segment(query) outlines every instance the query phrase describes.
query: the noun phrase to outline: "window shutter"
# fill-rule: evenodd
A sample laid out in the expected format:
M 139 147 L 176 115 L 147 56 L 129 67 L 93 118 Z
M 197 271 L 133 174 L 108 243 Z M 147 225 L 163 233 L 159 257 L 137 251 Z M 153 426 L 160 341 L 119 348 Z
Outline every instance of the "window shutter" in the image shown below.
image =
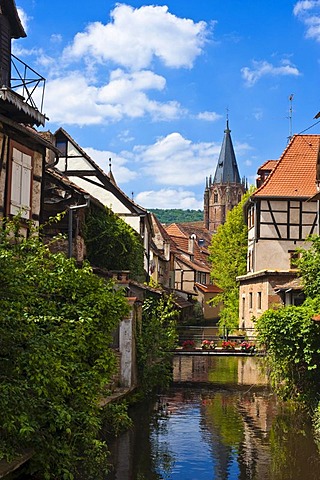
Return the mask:
M 21 211 L 21 217 L 27 219 L 30 217 L 31 203 L 31 193 L 32 171 L 32 157 L 14 148 L 13 147 L 12 162 L 12 170 L 11 193 L 11 198 L 10 213 L 14 215 Z

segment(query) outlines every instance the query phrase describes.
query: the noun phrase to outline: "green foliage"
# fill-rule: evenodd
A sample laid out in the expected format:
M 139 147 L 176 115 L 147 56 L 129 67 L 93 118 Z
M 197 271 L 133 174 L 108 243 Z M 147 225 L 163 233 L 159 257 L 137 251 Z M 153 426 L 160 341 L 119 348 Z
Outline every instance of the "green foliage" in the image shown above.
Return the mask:
M 103 210 L 91 207 L 86 217 L 85 234 L 85 240 L 87 248 L 87 256 L 91 264 L 109 270 L 130 270 L 132 278 L 143 282 L 145 278 L 144 269 L 144 248 L 140 237 L 128 224 L 110 210 L 106 208 Z
M 300 252 L 300 257 L 297 261 L 297 265 L 300 271 L 304 287 L 304 291 L 306 295 L 311 298 L 320 297 L 320 236 L 311 236 L 308 240 L 311 244 L 309 250 L 302 249 L 298 249 L 299 254 Z
M 215 297 L 214 302 L 216 305 L 220 302 L 224 302 L 220 315 L 219 325 L 221 329 L 225 325 L 230 330 L 238 328 L 239 310 L 239 286 L 236 277 L 246 273 L 247 241 L 247 227 L 244 220 L 243 207 L 251 192 L 242 197 L 242 201 L 227 214 L 226 222 L 217 228 L 217 233 L 213 235 L 210 247 L 209 246 L 211 267 L 211 275 L 213 282 L 223 290 L 221 294 Z
M 86 478 L 98 478 L 102 476 L 107 457 L 107 446 L 99 440 L 101 418 L 98 400 L 115 369 L 115 359 L 110 347 L 112 333 L 120 320 L 127 313 L 128 305 L 121 292 L 116 292 L 112 283 L 107 283 L 93 274 L 89 264 L 84 264 L 82 268 L 77 268 L 73 259 L 68 259 L 61 253 L 52 254 L 40 241 L 35 231 L 27 239 L 19 237 L 19 218 L 12 222 L 7 222 L 0 235 L 0 361 L 0 405 L 1 411 L 0 434 L 0 457 L 11 459 L 19 449 L 31 449 L 34 453 L 31 466 L 41 474 L 40 478 L 72 478 L 80 472 Z
M 150 211 L 154 213 L 157 217 L 161 223 L 168 224 L 174 223 L 195 222 L 203 220 L 203 211 L 199 210 L 194 210 L 186 209 L 188 210 L 178 209 L 150 209 Z
M 267 357 L 272 385 L 281 397 L 287 399 L 296 399 L 304 401 L 312 401 L 319 392 L 320 378 L 320 325 L 312 321 L 312 317 L 319 308 L 316 301 L 310 300 L 300 307 L 290 306 L 276 310 L 268 310 L 256 321 L 259 342 L 265 345 L 268 354 Z
M 128 414 L 128 404 L 124 401 L 116 403 L 117 402 L 109 403 L 105 408 L 103 414 L 104 426 L 104 430 L 107 435 L 117 436 L 124 431 L 132 427 L 133 423 L 132 420 Z
M 144 301 L 141 325 L 138 326 L 137 343 L 137 355 L 139 378 L 142 389 L 146 394 L 150 393 L 157 388 L 167 387 L 172 378 L 172 366 L 171 362 L 172 356 L 172 351 L 175 347 L 177 343 L 176 320 L 177 314 L 171 297 L 162 297 L 159 299 L 148 298 Z

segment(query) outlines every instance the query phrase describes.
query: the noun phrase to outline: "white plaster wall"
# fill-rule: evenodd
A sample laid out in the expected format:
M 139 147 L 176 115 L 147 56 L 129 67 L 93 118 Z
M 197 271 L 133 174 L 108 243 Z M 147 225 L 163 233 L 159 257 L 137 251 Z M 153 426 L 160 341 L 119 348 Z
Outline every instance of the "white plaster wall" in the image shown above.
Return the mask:
M 121 386 L 129 388 L 133 386 L 133 379 L 134 357 L 134 346 L 133 323 L 133 310 L 131 310 L 129 317 L 122 320 L 120 324 L 119 331 L 119 348 L 121 355 L 121 363 L 120 370 Z
M 288 252 L 294 250 L 299 247 L 306 248 L 306 244 L 304 241 L 274 240 L 260 240 L 255 244 L 254 267 L 254 271 L 265 270 L 290 270 L 290 256 Z

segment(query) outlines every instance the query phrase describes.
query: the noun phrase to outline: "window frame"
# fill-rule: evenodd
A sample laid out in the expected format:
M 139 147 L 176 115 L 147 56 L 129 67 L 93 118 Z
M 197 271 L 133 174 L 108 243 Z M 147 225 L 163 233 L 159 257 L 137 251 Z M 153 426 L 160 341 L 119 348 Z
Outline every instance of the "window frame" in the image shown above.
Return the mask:
M 8 216 L 13 216 L 20 213 L 23 220 L 30 220 L 32 216 L 33 171 L 34 169 L 34 151 L 15 141 L 10 141 L 9 152 L 9 165 L 8 188 L 8 192 L 6 209 Z M 29 199 L 26 201 L 26 196 Z

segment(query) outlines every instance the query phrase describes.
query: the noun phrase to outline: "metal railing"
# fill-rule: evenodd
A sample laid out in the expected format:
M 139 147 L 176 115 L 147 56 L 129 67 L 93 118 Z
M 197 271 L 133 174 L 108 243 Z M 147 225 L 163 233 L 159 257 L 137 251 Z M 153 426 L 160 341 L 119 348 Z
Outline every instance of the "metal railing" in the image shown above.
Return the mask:
M 39 74 L 33 69 L 24 62 L 12 54 L 11 57 L 11 89 L 15 91 L 23 97 L 26 103 L 35 109 L 42 113 L 44 99 L 45 85 L 46 79 Z M 34 97 L 35 92 L 37 89 L 37 96 L 40 88 L 43 91 L 39 94 L 40 102 L 40 107 L 37 107 Z
M 215 342 L 217 344 L 221 343 L 224 340 L 230 340 L 240 344 L 244 339 L 250 341 L 250 342 L 255 340 L 254 329 L 246 329 L 245 335 L 236 335 L 228 334 L 227 336 L 220 333 L 217 327 L 188 326 L 178 326 L 179 345 L 182 345 L 184 341 L 189 340 L 193 340 L 195 343 L 195 347 L 200 347 L 203 340 L 207 340 Z

